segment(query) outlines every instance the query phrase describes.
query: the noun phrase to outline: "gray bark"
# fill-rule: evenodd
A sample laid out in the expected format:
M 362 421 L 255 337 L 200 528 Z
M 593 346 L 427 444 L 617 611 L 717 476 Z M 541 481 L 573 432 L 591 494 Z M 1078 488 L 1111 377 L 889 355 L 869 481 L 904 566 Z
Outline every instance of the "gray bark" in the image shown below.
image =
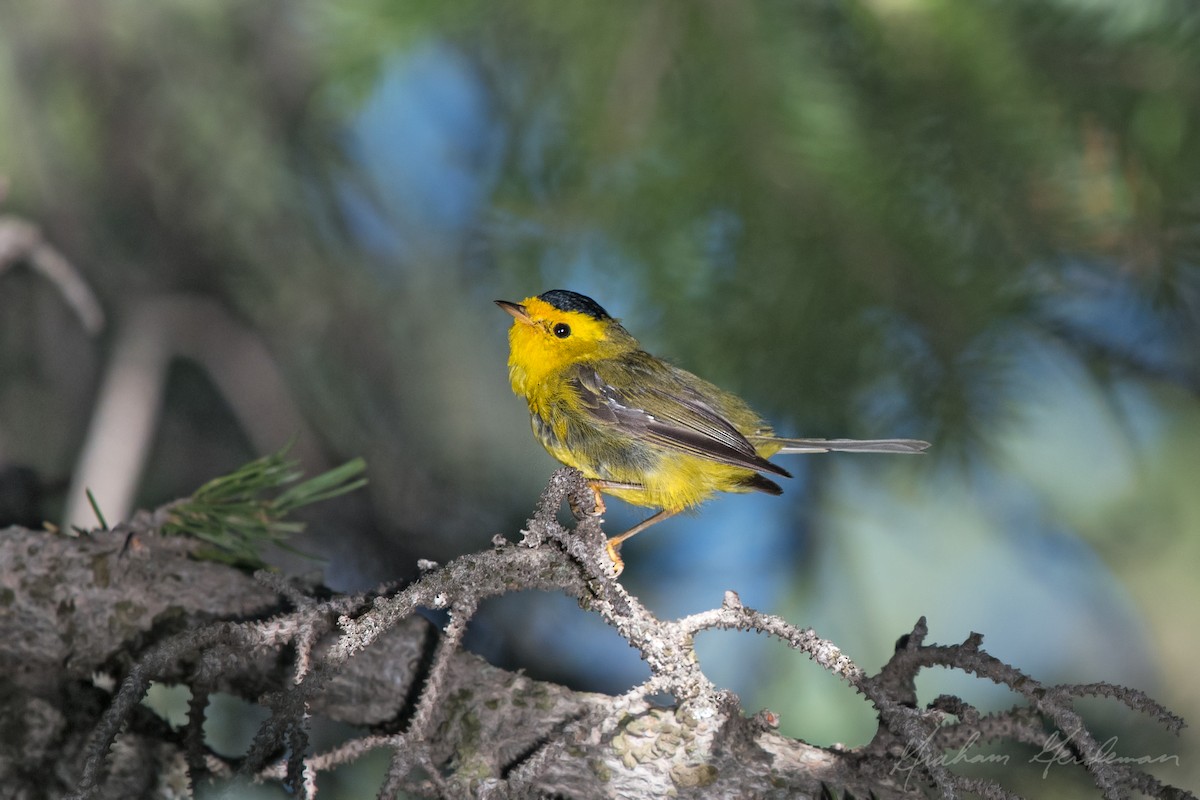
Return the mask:
M 576 472 L 557 472 L 521 543 L 506 542 L 427 571 L 410 586 L 322 599 L 280 578 L 195 559 L 194 542 L 160 535 L 155 515 L 139 514 L 130 524 L 78 537 L 14 528 L 0 531 L 0 730 L 0 794 L 6 797 L 153 797 L 174 788 L 186 797 L 189 778 L 239 772 L 288 782 L 300 796 L 314 797 L 324 772 L 379 747 L 393 754 L 382 797 L 411 792 L 449 797 L 742 797 L 895 796 L 972 791 L 991 797 L 1011 796 L 995 784 L 961 777 L 923 754 L 943 752 L 978 732 L 985 739 L 1044 740 L 1043 719 L 1069 731 L 1080 721 L 1069 706 L 1075 696 L 1102 694 L 1115 697 L 1176 729 L 1183 723 L 1138 693 L 1109 686 L 1047 687 L 985 654 L 975 634 L 959 646 L 925 646 L 923 621 L 897 645 L 896 655 L 877 676 L 867 676 L 832 644 L 779 618 L 745 608 L 731 592 L 721 608 L 675 621 L 657 620 L 613 579 L 598 522 L 585 514 L 569 532 L 554 517 L 564 498 L 585 509 L 591 494 Z M 574 691 L 495 668 L 461 649 L 462 635 L 479 601 L 523 588 L 564 591 L 614 626 L 649 662 L 651 680 L 616 697 Z M 839 676 L 877 709 L 882 723 L 872 744 L 853 751 L 819 748 L 778 734 L 772 714 L 744 715 L 735 696 L 715 688 L 701 672 L 690 644 L 695 633 L 716 627 L 760 631 L 779 638 Z M 913 679 L 921 667 L 955 667 L 1010 686 L 1031 704 L 1006 715 L 982 717 L 958 698 L 940 698 L 930 710 L 916 708 Z M 244 759 L 225 760 L 206 748 L 201 727 L 207 698 L 214 691 L 230 692 L 271 710 Z M 193 694 L 189 724 L 176 733 L 139 703 L 151 680 L 185 683 Z M 1159 796 L 1180 796 L 1129 766 L 1087 765 L 1105 796 L 1118 797 L 1133 789 Z M 362 732 L 320 753 L 307 740 L 313 715 L 359 726 Z M 450 609 L 450 624 L 441 633 L 413 612 L 422 607 Z M 1084 729 L 1075 744 L 1085 756 L 1099 747 Z M 665 692 L 675 699 L 671 707 L 653 707 L 645 698 Z

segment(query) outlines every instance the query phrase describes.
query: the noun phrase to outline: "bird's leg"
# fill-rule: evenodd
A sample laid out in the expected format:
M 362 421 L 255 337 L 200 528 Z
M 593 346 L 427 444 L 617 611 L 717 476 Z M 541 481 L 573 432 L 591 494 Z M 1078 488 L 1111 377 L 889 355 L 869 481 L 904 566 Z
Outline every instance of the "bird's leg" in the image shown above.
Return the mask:
M 587 482 L 594 495 L 594 510 L 593 515 L 599 516 L 606 512 L 606 507 L 601 493 L 605 490 L 612 489 L 626 489 L 635 490 L 644 488 L 639 484 L 620 482 L 601 479 L 588 479 Z
M 618 549 L 624 540 L 654 524 L 673 515 L 678 512 L 663 510 L 616 537 L 606 540 L 606 551 L 614 565 L 614 577 L 619 576 L 623 570 L 624 564 L 618 553 Z M 606 507 L 601 492 L 608 490 L 639 490 L 645 488 L 640 484 L 600 479 L 587 479 L 587 483 L 594 496 L 594 509 L 591 513 L 592 517 L 605 513 Z M 573 499 L 567 498 L 573 512 L 578 519 L 584 516 Z
M 608 548 L 615 552 L 623 542 L 638 533 L 657 523 L 665 520 L 678 513 L 678 511 L 663 509 L 619 535 L 608 539 Z
M 606 540 L 606 551 L 615 566 L 615 576 L 619 576 L 624 568 L 624 564 L 618 552 L 621 545 L 625 540 L 655 524 L 671 517 L 679 511 L 663 509 L 619 535 Z

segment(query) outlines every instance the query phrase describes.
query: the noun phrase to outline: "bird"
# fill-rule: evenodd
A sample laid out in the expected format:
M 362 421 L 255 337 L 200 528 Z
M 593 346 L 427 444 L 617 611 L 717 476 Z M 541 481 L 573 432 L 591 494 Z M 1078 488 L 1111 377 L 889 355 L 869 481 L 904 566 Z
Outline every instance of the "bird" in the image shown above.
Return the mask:
M 693 509 L 719 492 L 782 494 L 782 488 L 769 476 L 792 477 L 788 471 L 767 459 L 778 454 L 834 451 L 915 454 L 929 448 L 929 442 L 911 439 L 866 440 L 786 438 L 775 435 L 771 426 L 740 397 L 645 351 L 634 337 L 594 299 L 570 290 L 554 289 L 518 302 L 493 301 L 514 318 L 509 331 L 508 371 L 513 392 L 527 401 L 534 435 L 552 457 L 582 473 L 595 496 L 595 514 L 605 513 L 604 494 L 659 511 L 605 543 L 617 576 L 625 567 L 618 550 L 627 539 L 682 511 Z

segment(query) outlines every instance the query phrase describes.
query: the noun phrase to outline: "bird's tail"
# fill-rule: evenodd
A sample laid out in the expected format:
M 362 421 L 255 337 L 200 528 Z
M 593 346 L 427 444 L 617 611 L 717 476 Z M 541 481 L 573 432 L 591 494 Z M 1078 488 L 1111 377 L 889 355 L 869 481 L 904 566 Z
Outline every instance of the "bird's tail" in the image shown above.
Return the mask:
M 903 439 L 861 440 L 849 439 L 806 439 L 773 437 L 765 438 L 760 440 L 750 439 L 755 443 L 771 443 L 780 445 L 779 453 L 816 453 L 833 451 L 844 452 L 886 453 L 919 454 L 931 445 L 923 440 Z

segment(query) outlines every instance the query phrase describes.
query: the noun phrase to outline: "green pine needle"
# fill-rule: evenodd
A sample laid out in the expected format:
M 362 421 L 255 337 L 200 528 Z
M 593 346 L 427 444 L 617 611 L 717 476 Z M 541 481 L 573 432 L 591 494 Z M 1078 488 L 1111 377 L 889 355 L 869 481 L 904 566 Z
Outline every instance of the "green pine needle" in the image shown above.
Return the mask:
M 92 510 L 99 522 L 101 530 L 105 531 L 109 530 L 107 523 L 90 488 L 85 490 L 85 493 Z
M 299 508 L 353 491 L 366 484 L 364 459 L 358 458 L 298 484 L 303 475 L 296 461 L 286 457 L 290 444 L 278 452 L 252 461 L 231 473 L 214 479 L 200 487 L 192 496 L 173 505 L 162 528 L 163 534 L 189 536 L 202 540 L 211 545 L 196 553 L 199 557 L 231 564 L 256 568 L 265 566 L 259 551 L 266 544 L 273 544 L 294 552 L 300 552 L 286 543 L 287 538 L 303 529 L 303 523 L 287 520 L 287 515 Z

